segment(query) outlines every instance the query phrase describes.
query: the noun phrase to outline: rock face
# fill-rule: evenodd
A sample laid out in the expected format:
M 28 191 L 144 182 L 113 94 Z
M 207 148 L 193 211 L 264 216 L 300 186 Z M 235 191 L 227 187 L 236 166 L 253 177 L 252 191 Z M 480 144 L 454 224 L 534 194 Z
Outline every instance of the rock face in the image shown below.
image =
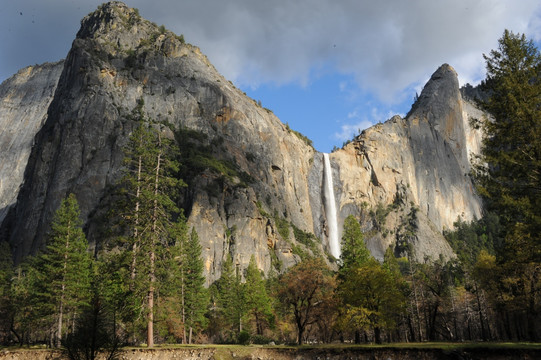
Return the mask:
M 189 185 L 179 201 L 202 243 L 207 278 L 210 283 L 220 276 L 222 263 L 229 253 L 241 269 L 246 267 L 253 254 L 260 269 L 280 271 L 297 262 L 308 253 L 328 254 L 327 228 L 322 198 L 323 154 L 316 152 L 302 136 L 280 122 L 269 109 L 264 109 L 221 76 L 196 47 L 184 43 L 182 38 L 141 18 L 137 12 L 118 2 L 110 2 L 82 20 L 81 28 L 64 63 L 55 94 L 48 107 L 45 124 L 37 114 L 32 125 L 38 129 L 15 210 L 2 225 L 3 236 L 10 240 L 16 260 L 41 249 L 53 214 L 66 194 L 73 192 L 79 201 L 87 235 L 92 245 L 99 245 L 103 235 L 103 217 L 111 203 L 110 190 L 119 178 L 123 156 L 122 150 L 135 124 L 134 109 L 141 109 L 147 118 L 161 125 L 164 134 L 175 134 L 183 155 L 184 179 Z M 347 214 L 354 214 L 362 221 L 372 253 L 379 259 L 389 245 L 394 244 L 397 254 L 413 248 L 417 258 L 453 255 L 441 234 L 441 229 L 450 228 L 459 215 L 468 220 L 480 215 L 481 205 L 467 174 L 469 170 L 468 154 L 477 151 L 479 136 L 468 128 L 468 115 L 479 110 L 462 100 L 455 71 L 445 64 L 434 74 L 406 119 L 397 117 L 367 130 L 343 149 L 330 154 L 340 229 Z M 206 166 L 192 167 L 194 154 L 205 159 Z M 31 107 L 46 103 L 46 95 L 36 95 Z M 48 77 L 59 79 L 51 67 Z M 8 115 L 10 125 L 17 115 Z M 5 82 L 3 88 L 15 86 Z M 8 176 L 3 173 L 0 182 Z
M 435 72 L 423 90 L 419 98 L 405 119 L 396 116 L 386 122 L 367 129 L 343 150 L 333 154 L 340 171 L 341 190 L 340 203 L 343 219 L 348 213 L 363 214 L 362 204 L 387 206 L 385 213 L 395 212 L 394 216 L 390 216 L 390 227 L 385 227 L 390 236 L 381 237 L 381 231 L 368 240 L 372 253 L 381 259 L 386 248 L 396 240 L 398 253 L 405 251 L 400 243 L 406 241 L 413 245 L 416 259 L 423 260 L 426 256 L 433 257 L 439 253 L 447 257 L 452 256 L 452 251 L 441 235 L 442 229 L 453 229 L 453 224 L 459 217 L 468 220 L 481 217 L 481 201 L 476 195 L 469 175 L 470 169 L 469 155 L 478 153 L 481 136 L 480 132 L 470 128 L 469 117 L 480 115 L 480 111 L 461 97 L 456 72 L 446 63 Z M 408 232 L 416 232 L 405 237 L 399 230 L 409 227 Z
M 63 62 L 23 68 L 15 75 L 8 79 L 0 85 L 0 225 L 9 211 L 15 204 L 20 187 L 23 182 L 24 171 L 26 167 L 35 136 L 46 120 L 47 110 L 55 92 L 58 80 L 63 67 Z

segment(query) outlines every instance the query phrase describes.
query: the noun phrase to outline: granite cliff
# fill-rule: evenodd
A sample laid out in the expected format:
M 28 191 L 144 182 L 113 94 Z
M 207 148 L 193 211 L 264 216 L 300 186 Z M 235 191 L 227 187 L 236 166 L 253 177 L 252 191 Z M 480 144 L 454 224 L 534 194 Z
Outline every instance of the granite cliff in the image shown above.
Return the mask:
M 87 235 L 93 246 L 100 246 L 104 217 L 111 199 L 110 190 L 119 178 L 123 159 L 122 149 L 135 125 L 132 112 L 139 107 L 148 118 L 159 124 L 165 136 L 175 137 L 183 150 L 184 180 L 189 184 L 179 201 L 188 218 L 189 225 L 195 227 L 202 243 L 209 283 L 219 277 L 222 263 L 228 253 L 241 268 L 246 267 L 252 254 L 263 271 L 281 270 L 297 262 L 308 253 L 329 254 L 328 233 L 322 190 L 324 175 L 323 154 L 314 150 L 307 139 L 284 124 L 268 109 L 263 108 L 219 74 L 197 47 L 185 43 L 183 38 L 140 17 L 138 13 L 118 1 L 103 5 L 82 20 L 79 32 L 65 61 L 36 68 L 43 74 L 25 77 L 23 70 L 0 86 L 2 132 L 0 136 L 1 163 L 25 169 L 24 176 L 12 177 L 9 170 L 0 169 L 1 238 L 10 241 L 16 261 L 42 248 L 51 217 L 63 198 L 72 191 L 79 201 Z M 459 217 L 467 220 L 480 216 L 481 206 L 469 177 L 469 154 L 477 152 L 481 135 L 469 127 L 468 118 L 481 115 L 472 103 L 462 98 L 454 69 L 444 64 L 432 77 L 406 118 L 394 117 L 365 131 L 342 149 L 329 155 L 340 229 L 347 214 L 353 214 L 361 220 L 372 252 L 379 259 L 390 244 L 398 255 L 411 250 L 418 259 L 454 256 L 440 233 Z M 6 111 L 13 96 L 16 89 L 22 89 L 17 110 Z M 193 152 L 206 159 L 205 166 L 189 166 Z M 16 126 L 27 113 L 23 129 Z M 16 147 L 11 146 L 15 138 L 20 144 Z
M 63 65 L 63 61 L 58 63 L 24 68 L 3 83 L 0 87 L 0 130 L 0 178 L 0 224 L 2 222 L 9 210 L 15 205 L 20 185 L 23 181 L 24 171 L 26 167 L 35 136 L 46 119 L 48 107 L 53 97 Z

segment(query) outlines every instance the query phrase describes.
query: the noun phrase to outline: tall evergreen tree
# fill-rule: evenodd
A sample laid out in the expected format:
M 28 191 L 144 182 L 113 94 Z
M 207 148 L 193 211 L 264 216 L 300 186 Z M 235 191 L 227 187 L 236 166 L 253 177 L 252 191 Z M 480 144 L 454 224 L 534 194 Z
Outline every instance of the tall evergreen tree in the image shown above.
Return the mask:
M 273 316 L 270 298 L 267 293 L 264 280 L 259 269 L 257 267 L 254 255 L 252 255 L 248 266 L 246 270 L 244 289 L 247 312 L 254 322 L 256 327 L 256 333 L 259 335 L 263 335 L 264 325 L 272 322 Z
M 80 313 L 79 320 L 72 330 L 62 341 L 63 347 L 62 352 L 68 359 L 75 360 L 94 360 L 100 358 L 107 360 L 113 360 L 118 358 L 118 354 L 122 341 L 122 336 L 117 328 L 116 319 L 116 303 L 109 297 L 112 292 L 108 287 L 112 284 L 106 280 L 110 278 L 108 274 L 102 273 L 104 262 L 92 261 L 91 292 L 90 302 L 82 308 Z
M 11 299 L 12 313 L 10 319 L 10 329 L 16 338 L 20 346 L 29 342 L 29 335 L 33 328 L 38 328 L 41 330 L 49 331 L 51 327 L 50 315 L 52 312 L 49 305 L 44 301 L 43 290 L 44 285 L 40 275 L 33 264 L 35 264 L 37 259 L 29 257 L 15 269 L 15 275 L 11 283 Z M 43 333 L 43 338 L 47 335 Z
M 204 286 L 205 282 L 205 278 L 203 274 L 203 270 L 204 264 L 201 255 L 202 250 L 197 233 L 193 227 L 190 236 L 185 248 L 184 257 L 185 290 L 184 297 L 185 328 L 189 329 L 188 343 L 192 344 L 193 330 L 201 329 L 204 325 L 206 321 L 205 314 L 208 302 L 208 293 Z
M 162 136 L 159 125 L 148 124 L 140 113 L 141 118 L 130 138 L 125 150 L 125 172 L 120 184 L 126 195 L 126 203 L 122 212 L 125 230 L 128 234 L 127 241 L 129 245 L 131 256 L 129 267 L 130 279 L 130 290 L 133 295 L 133 307 L 140 307 L 146 318 L 147 346 L 152 347 L 154 343 L 154 314 L 155 296 L 161 283 L 157 277 L 163 275 L 162 267 L 168 250 L 167 246 L 173 216 L 179 212 L 173 199 L 179 187 L 186 184 L 177 177 L 178 165 L 176 161 L 178 149 L 173 141 Z
M 235 341 L 242 330 L 245 318 L 245 296 L 241 280 L 241 276 L 238 269 L 233 269 L 233 262 L 230 255 L 228 255 L 222 267 L 222 273 L 220 278 L 216 283 L 218 291 L 218 305 L 226 326 L 229 333 L 229 341 Z
M 342 250 L 339 264 L 337 289 L 342 305 L 340 309 L 339 319 L 342 324 L 346 323 L 345 319 L 352 313 L 346 309 L 351 301 L 350 296 L 348 296 L 346 287 L 348 283 L 352 281 L 352 277 L 355 278 L 358 272 L 358 269 L 370 261 L 372 257 L 364 241 L 364 236 L 361 230 L 360 224 L 353 215 L 349 215 L 344 221 L 344 225 L 342 239 Z M 355 333 L 355 342 L 360 343 L 360 329 L 363 328 L 358 321 L 355 327 L 350 325 L 344 327 L 354 329 Z
M 491 209 L 496 211 L 504 223 L 507 236 L 507 250 L 512 251 L 509 255 L 526 261 L 530 259 L 541 260 L 541 91 L 541 55 L 531 40 L 527 40 L 524 35 L 516 34 L 506 30 L 500 40 L 498 49 L 485 56 L 487 73 L 487 78 L 484 85 L 489 97 L 482 105 L 493 116 L 482 123 L 487 135 L 483 143 L 482 158 L 487 165 L 479 175 L 481 194 L 485 196 Z
M 65 319 L 68 315 L 75 324 L 76 317 L 82 306 L 88 303 L 90 294 L 90 267 L 91 259 L 86 238 L 82 230 L 82 222 L 78 205 L 75 195 L 71 194 L 63 200 L 53 219 L 46 249 L 39 257 L 36 265 L 40 265 L 35 269 L 40 272 L 41 285 L 43 289 L 42 295 L 46 305 L 50 306 L 56 320 L 56 345 L 59 346 L 65 330 Z
M 197 233 L 193 227 L 191 233 L 188 237 L 186 224 L 184 216 L 180 216 L 175 225 L 176 228 L 173 236 L 175 243 L 170 249 L 171 259 L 171 265 L 168 270 L 168 276 L 171 277 L 170 286 L 166 293 L 169 298 L 171 303 L 169 308 L 177 314 L 169 314 L 169 322 L 175 318 L 175 326 L 171 325 L 170 327 L 177 327 L 176 332 L 182 332 L 182 343 L 192 343 L 194 332 L 202 329 L 206 324 L 205 314 L 209 302 L 207 289 L 204 287 L 205 283 L 205 278 L 203 275 L 203 269 L 204 265 L 201 256 L 201 247 Z
M 14 273 L 13 272 L 13 263 L 9 243 L 7 242 L 0 242 L 0 318 L 5 320 L 0 325 L 0 341 L 6 344 L 10 331 L 10 327 L 11 319 L 13 315 L 13 311 L 11 295 L 11 284 Z
M 485 56 L 487 75 L 484 85 L 489 98 L 481 104 L 490 114 L 492 119 L 487 119 L 482 123 L 486 134 L 482 150 L 483 166 L 478 167 L 477 177 L 480 183 L 480 192 L 487 201 L 488 207 L 499 215 L 503 226 L 504 245 L 497 256 L 502 267 L 500 282 L 503 291 L 508 294 L 507 309 L 523 309 L 515 312 L 515 316 L 521 316 L 527 325 L 528 338 L 533 341 L 540 338 L 538 326 L 541 312 L 541 298 L 538 293 L 541 288 L 541 90 L 541 55 L 532 40 L 527 40 L 525 35 L 515 34 L 506 30 L 500 40 L 498 49 Z
M 342 250 L 340 258 L 339 273 L 340 278 L 346 277 L 350 270 L 367 262 L 372 257 L 366 246 L 359 222 L 351 214 L 344 220 L 344 226 L 341 246 Z

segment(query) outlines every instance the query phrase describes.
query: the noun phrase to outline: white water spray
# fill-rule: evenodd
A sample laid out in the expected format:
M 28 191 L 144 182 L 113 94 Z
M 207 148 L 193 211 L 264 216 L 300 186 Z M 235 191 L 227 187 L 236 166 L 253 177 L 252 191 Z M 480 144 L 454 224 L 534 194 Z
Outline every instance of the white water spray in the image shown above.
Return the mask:
M 327 221 L 328 237 L 331 254 L 336 258 L 340 258 L 340 245 L 338 237 L 338 233 L 337 214 L 334 194 L 332 173 L 329 158 L 329 154 L 325 153 L 323 154 L 324 160 L 324 165 L 325 191 L 324 195 L 325 201 L 325 213 Z

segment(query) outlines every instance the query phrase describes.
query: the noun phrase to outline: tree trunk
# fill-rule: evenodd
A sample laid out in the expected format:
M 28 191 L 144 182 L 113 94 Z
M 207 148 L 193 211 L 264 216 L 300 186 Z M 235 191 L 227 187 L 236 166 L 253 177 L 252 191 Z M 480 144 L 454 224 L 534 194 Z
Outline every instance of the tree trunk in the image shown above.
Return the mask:
M 15 329 L 14 324 L 14 322 L 12 318 L 10 326 L 10 330 L 15 336 L 17 338 L 17 342 L 18 342 L 20 347 L 24 346 L 23 345 L 23 336 L 18 334 Z
M 305 328 L 305 323 L 302 318 L 301 312 L 299 310 L 295 308 L 294 313 L 297 327 L 298 331 L 298 336 L 297 341 L 298 345 L 302 345 L 303 341 L 303 335 Z
M 62 288 L 62 293 L 59 306 L 59 310 L 57 326 L 56 342 L 55 346 L 59 348 L 61 345 L 62 334 L 63 318 L 63 300 L 64 302 L 63 296 L 64 298 L 63 293 L 65 285 L 63 283 Z
M 297 341 L 298 345 L 302 345 L 303 343 L 303 338 L 304 328 L 298 324 L 297 323 L 298 327 L 298 336 Z
M 417 321 L 418 337 L 419 341 L 423 341 L 421 322 L 419 307 L 418 297 L 417 292 L 417 288 L 414 277 L 413 268 L 411 263 L 411 259 L 409 259 L 410 274 L 411 276 L 413 289 L 414 299 L 416 311 Z
M 61 346 L 62 335 L 63 317 L 64 306 L 65 294 L 66 278 L 68 255 L 68 250 L 70 245 L 69 241 L 70 235 L 70 222 L 68 222 L 68 227 L 66 236 L 66 240 L 64 257 L 63 272 L 61 286 L 61 290 L 59 307 L 58 322 L 57 327 L 58 325 L 56 340 L 56 346 L 59 347 Z
M 530 280 L 530 287 L 528 291 L 528 310 L 527 319 L 528 335 L 529 341 L 533 342 L 537 341 L 537 321 L 538 313 L 536 303 L 536 285 L 538 281 L 538 269 L 536 268 Z
M 155 259 L 156 261 L 155 247 L 157 242 L 158 232 L 158 202 L 159 180 L 159 176 L 161 161 L 161 149 L 157 156 L 157 163 L 155 173 L 153 213 L 153 218 L 151 238 L 150 261 L 150 282 L 148 298 L 148 313 L 147 336 L 147 341 L 148 347 L 153 347 L 154 343 L 153 322 L 154 318 L 153 314 L 154 304 L 154 294 L 156 278 L 155 271 Z M 159 133 L 158 135 L 159 147 L 161 147 L 161 139 Z
M 186 344 L 186 320 L 185 301 L 185 295 L 184 280 L 185 282 L 184 275 L 184 269 L 181 269 L 181 313 L 183 328 L 183 343 Z
M 361 343 L 361 339 L 360 332 L 359 330 L 355 330 L 354 339 L 355 344 L 359 344 Z
M 148 300 L 147 333 L 147 345 L 149 348 L 154 346 L 153 320 L 154 318 L 153 314 L 154 302 L 154 285 L 155 279 L 154 268 L 155 256 L 154 249 L 152 249 L 150 255 L 150 282 L 148 294 Z
M 439 299 L 434 305 L 433 311 L 431 311 L 431 313 L 429 323 L 429 334 L 428 338 L 430 341 L 434 341 L 436 337 L 436 324 L 438 313 L 439 303 Z
M 474 292 L 475 290 L 477 304 L 478 308 L 478 314 L 480 323 L 481 331 L 481 337 L 483 341 L 487 341 L 488 339 L 486 332 L 484 318 L 483 314 L 481 301 L 480 296 L 480 292 L 481 290 L 477 287 L 477 283 L 475 283 Z
M 134 230 L 134 238 L 132 248 L 132 261 L 130 275 L 131 281 L 130 286 L 130 290 L 133 290 L 135 286 L 136 269 L 137 257 L 138 235 L 139 217 L 140 199 L 141 185 L 142 163 L 142 156 L 138 156 L 138 160 L 137 177 L 136 198 L 134 219 L 135 223 Z
M 374 328 L 374 332 L 375 340 L 376 344 L 380 344 L 382 343 L 381 338 L 381 331 L 380 327 L 376 327 Z

